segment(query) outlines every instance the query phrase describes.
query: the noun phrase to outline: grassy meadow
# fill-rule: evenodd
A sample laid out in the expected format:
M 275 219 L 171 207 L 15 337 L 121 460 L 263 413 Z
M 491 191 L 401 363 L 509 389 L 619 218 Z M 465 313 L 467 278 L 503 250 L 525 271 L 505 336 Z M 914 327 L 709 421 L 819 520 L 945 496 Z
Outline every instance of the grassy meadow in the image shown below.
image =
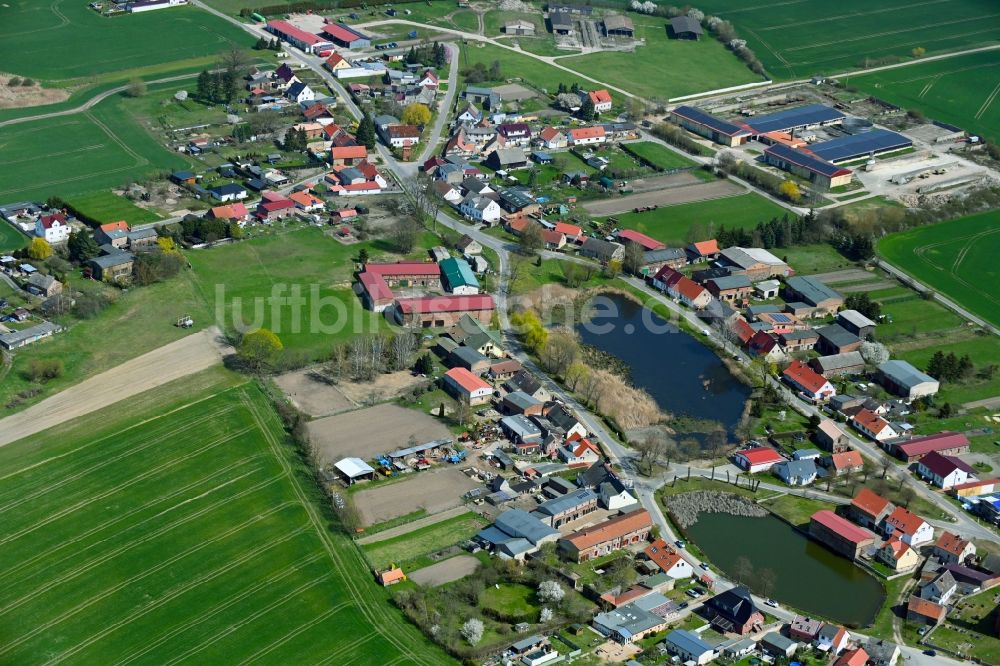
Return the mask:
M 138 396 L 125 410 L 116 405 L 0 449 L 0 511 L 5 521 L 0 620 L 5 632 L 0 657 L 5 663 L 234 663 L 260 660 L 266 663 L 300 663 L 307 661 L 445 664 L 450 659 L 425 640 L 388 602 L 388 594 L 375 584 L 356 547 L 346 536 L 331 531 L 311 481 L 261 390 L 219 368 Z
M 127 199 L 108 191 L 99 191 L 71 197 L 65 202 L 77 213 L 97 221 L 103 224 L 123 220 L 131 225 L 154 222 L 162 218 L 154 212 L 140 207 Z

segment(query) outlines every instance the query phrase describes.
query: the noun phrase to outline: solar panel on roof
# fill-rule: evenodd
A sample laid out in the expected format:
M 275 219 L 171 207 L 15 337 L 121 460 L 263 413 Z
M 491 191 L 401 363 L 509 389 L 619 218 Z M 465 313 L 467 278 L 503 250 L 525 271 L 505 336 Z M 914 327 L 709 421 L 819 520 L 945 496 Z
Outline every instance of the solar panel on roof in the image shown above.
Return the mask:
M 871 131 L 842 137 L 829 141 L 811 145 L 809 149 L 819 157 L 830 162 L 843 161 L 860 158 L 869 154 L 905 148 L 912 146 L 912 141 L 903 135 L 883 129 L 876 129 Z
M 824 123 L 844 118 L 845 114 L 836 109 L 820 104 L 814 104 L 756 117 L 746 121 L 756 132 L 763 133 L 788 130 L 794 128 Z
M 775 157 L 783 161 L 797 165 L 823 175 L 830 177 L 843 173 L 849 173 L 848 169 L 842 168 L 808 153 L 782 144 L 776 144 L 765 149 L 765 155 Z
M 775 322 L 782 323 L 790 323 L 791 319 L 787 315 L 778 313 L 778 314 L 771 315 Z
M 695 107 L 687 106 L 680 106 L 673 110 L 673 113 L 681 117 L 706 126 L 725 135 L 734 136 L 740 134 L 750 134 L 747 130 L 742 127 L 724 120 Z

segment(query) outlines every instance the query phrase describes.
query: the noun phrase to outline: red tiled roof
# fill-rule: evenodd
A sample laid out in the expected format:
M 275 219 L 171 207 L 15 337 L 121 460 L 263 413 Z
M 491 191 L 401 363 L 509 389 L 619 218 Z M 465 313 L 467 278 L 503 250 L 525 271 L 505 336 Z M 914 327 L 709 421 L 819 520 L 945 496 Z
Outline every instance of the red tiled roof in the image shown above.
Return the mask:
M 719 250 L 717 240 L 712 239 L 704 241 L 692 243 L 692 247 L 702 256 L 706 256 L 712 254 L 718 254 Z
M 663 539 L 661 538 L 656 540 L 644 550 L 644 554 L 653 562 L 665 571 L 669 571 L 679 560 L 684 559 Z
M 941 619 L 945 613 L 945 607 L 912 594 L 907 605 L 907 612 L 917 614 L 924 617 L 930 618 L 936 621 Z
M 798 360 L 794 360 L 783 373 L 783 376 L 812 394 L 817 394 L 827 383 L 826 378 L 813 370 L 807 365 Z
M 891 503 L 886 499 L 867 488 L 862 488 L 852 500 L 852 506 L 874 519 L 886 509 Z
M 575 128 L 570 130 L 570 136 L 574 141 L 578 140 L 604 137 L 606 133 L 603 126 L 592 126 L 594 127 Z
M 877 434 L 890 425 L 887 421 L 877 414 L 867 409 L 862 409 L 851 418 L 859 426 L 874 434 Z
M 816 522 L 845 539 L 855 544 L 874 539 L 874 535 L 870 532 L 860 527 L 837 515 L 831 510 L 826 509 L 815 512 L 810 519 Z
M 583 231 L 581 227 L 563 222 L 557 222 L 555 225 L 554 230 L 570 237 L 577 237 L 582 235 Z
M 304 31 L 285 21 L 279 20 L 272 20 L 267 22 L 267 27 L 281 35 L 293 38 L 308 45 L 314 45 L 322 41 L 317 35 Z
M 268 201 L 258 204 L 259 209 L 269 212 L 274 212 L 290 208 L 294 208 L 294 202 L 286 199 L 285 200 L 273 201 Z
M 863 460 L 859 452 L 853 450 L 831 454 L 831 462 L 835 470 L 848 469 L 853 469 L 863 467 Z
M 898 450 L 909 457 L 926 454 L 931 452 L 969 446 L 969 441 L 964 434 L 949 431 L 945 431 L 933 435 L 912 439 L 908 442 L 897 446 Z
M 544 242 L 549 245 L 560 245 L 564 240 L 564 235 L 556 230 L 543 229 L 541 233 Z
M 129 231 L 129 224 L 125 221 L 118 221 L 114 222 L 100 225 L 100 230 L 105 232 L 118 231 Z
M 838 658 L 834 664 L 834 666 L 865 666 L 869 658 L 869 656 L 865 650 L 859 647 L 845 652 Z
M 925 522 L 921 517 L 909 511 L 903 507 L 897 507 L 886 519 L 886 524 L 907 535 L 913 536 L 917 531 Z
M 956 556 L 960 556 L 969 544 L 969 541 L 947 531 L 943 531 L 935 544 L 936 547 Z
M 736 455 L 743 457 L 752 465 L 756 465 L 782 462 L 784 459 L 776 450 L 770 447 L 763 446 L 745 449 L 737 452 Z
M 247 217 L 249 212 L 245 205 L 241 202 L 211 208 L 211 215 L 217 219 L 238 219 Z
M 609 92 L 605 89 L 599 89 L 601 90 L 592 91 L 588 93 L 591 100 L 595 105 L 601 103 L 608 103 L 612 102 L 612 98 Z
M 777 340 L 771 335 L 765 331 L 757 331 L 750 339 L 748 343 L 748 348 L 755 354 L 766 354 L 778 346 Z
M 54 213 L 56 214 L 42 215 L 39 219 L 44 229 L 52 228 L 55 223 L 66 224 L 66 216 L 62 213 Z
M 555 127 L 550 126 L 543 129 L 539 134 L 539 138 L 546 142 L 549 142 L 561 134 L 563 131 Z
M 338 24 L 332 23 L 324 26 L 322 32 L 326 35 L 334 39 L 350 43 L 361 38 L 358 34 L 347 28 Z
M 436 276 L 440 275 L 440 267 L 435 263 L 429 262 L 407 261 L 392 263 L 367 263 L 364 270 L 381 276 L 398 276 L 407 275 L 430 276 Z
M 367 157 L 368 153 L 366 147 L 362 145 L 356 145 L 352 146 L 336 146 L 331 148 L 331 155 L 332 159 L 363 159 Z
M 475 295 L 449 296 L 433 296 L 406 298 L 397 300 L 400 310 L 405 314 L 419 314 L 453 312 L 489 310 L 495 309 L 493 297 L 485 293 Z
M 756 332 L 750 324 L 742 317 L 735 320 L 732 327 L 734 332 L 743 344 L 747 344 Z
M 617 538 L 643 528 L 652 526 L 650 515 L 646 509 L 640 509 L 615 517 L 591 527 L 567 535 L 564 539 L 580 551 Z
M 347 62 L 345 58 L 338 54 L 336 52 L 326 60 L 326 64 L 331 68 L 335 67 L 341 63 Z
M 456 367 L 447 371 L 445 375 L 464 390 L 470 393 L 484 389 L 491 389 L 490 385 L 481 378 L 463 367 Z
M 420 134 L 420 130 L 416 126 L 410 125 L 392 125 L 385 128 L 386 133 L 392 138 L 419 138 Z
M 654 250 L 665 249 L 666 245 L 658 240 L 634 230 L 627 229 L 618 233 L 618 238 L 637 243 L 646 250 Z
M 372 299 L 376 301 L 390 301 L 395 297 L 393 293 L 382 277 L 375 273 L 369 272 L 364 272 L 359 275 L 359 281 Z
M 899 560 L 910 548 L 906 543 L 899 539 L 898 535 L 894 534 L 884 543 L 883 548 L 887 548 L 892 551 L 892 555 L 895 560 Z

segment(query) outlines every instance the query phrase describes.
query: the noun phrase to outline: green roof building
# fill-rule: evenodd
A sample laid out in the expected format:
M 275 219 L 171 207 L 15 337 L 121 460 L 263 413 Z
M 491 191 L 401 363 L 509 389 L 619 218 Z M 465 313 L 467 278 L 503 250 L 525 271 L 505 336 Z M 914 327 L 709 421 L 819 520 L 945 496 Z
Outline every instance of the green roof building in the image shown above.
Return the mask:
M 448 291 L 455 294 L 478 294 L 480 290 L 480 285 L 471 267 L 465 260 L 456 258 L 449 258 L 440 262 L 441 273 Z

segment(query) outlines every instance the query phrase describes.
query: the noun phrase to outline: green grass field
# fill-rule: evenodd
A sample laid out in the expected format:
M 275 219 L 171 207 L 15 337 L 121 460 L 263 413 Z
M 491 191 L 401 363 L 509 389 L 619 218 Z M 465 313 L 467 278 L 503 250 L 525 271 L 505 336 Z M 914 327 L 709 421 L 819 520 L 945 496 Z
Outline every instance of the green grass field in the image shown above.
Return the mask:
M 937 350 L 946 354 L 953 353 L 960 357 L 967 353 L 978 370 L 989 365 L 1000 365 L 1000 346 L 993 335 L 983 335 L 958 339 L 953 336 L 949 338 L 932 340 L 928 346 L 915 349 L 907 349 L 893 355 L 908 361 L 924 371 L 931 357 Z M 940 391 L 936 399 L 940 402 L 949 402 L 957 404 L 994 397 L 1000 395 L 1000 376 L 995 376 L 991 379 L 981 379 L 976 377 L 960 382 L 942 382 Z
M 886 260 L 995 325 L 1000 325 L 1000 296 L 993 287 L 1000 278 L 1000 266 L 995 259 L 1000 249 L 1000 211 L 994 211 L 918 228 L 888 236 L 878 242 L 878 251 Z
M 0 6 L 0 36 L 5 46 L 4 71 L 45 80 L 65 80 L 117 72 L 123 70 L 217 54 L 235 45 L 247 48 L 252 42 L 251 37 L 236 26 L 194 7 L 183 7 L 106 19 L 87 7 L 87 2 L 62 2 L 42 3 L 31 0 L 13 0 Z
M 895 56 L 908 60 L 914 47 L 921 47 L 932 54 L 995 43 L 1000 30 L 1000 11 L 993 0 L 956 0 L 912 3 L 896 0 L 874 3 L 864 0 L 845 0 L 833 6 L 818 1 L 746 3 L 742 0 L 706 0 L 697 6 L 708 15 L 716 15 L 733 23 L 738 33 L 758 55 L 770 75 L 775 78 L 808 77 L 815 74 L 834 74 L 857 68 L 867 58 Z
M 929 333 L 952 331 L 962 326 L 964 320 L 938 303 L 925 301 L 916 296 L 915 298 L 882 304 L 882 313 L 891 316 L 893 323 L 881 323 L 877 330 L 877 336 L 880 341 L 887 342 Z
M 668 170 L 679 169 L 697 166 L 695 162 L 673 150 L 661 144 L 650 141 L 641 141 L 624 144 L 623 147 L 629 152 L 639 157 L 654 167 L 660 170 Z
M 394 563 L 407 571 L 434 563 L 427 557 L 427 555 L 470 538 L 483 529 L 487 523 L 477 515 L 470 512 L 428 526 L 403 535 L 365 545 L 362 549 L 374 568 L 384 569 Z
M 17 229 L 5 221 L 0 221 L 0 252 L 7 252 L 19 249 L 27 245 L 28 238 Z
M 146 175 L 184 167 L 189 164 L 183 157 L 164 148 L 123 109 L 122 97 L 111 97 L 84 113 L 67 116 L 32 121 L 0 129 L 0 144 L 3 148 L 5 158 L 0 165 L 0 199 L 8 201 L 38 199 L 43 201 L 54 194 L 65 198 L 123 184 Z
M 3 589 L 0 593 L 0 623 L 5 628 L 0 657 L 5 663 L 233 663 L 260 660 L 266 663 L 300 663 L 304 661 L 442 664 L 450 661 L 390 606 L 387 593 L 376 585 L 355 546 L 344 535 L 331 532 L 314 488 L 264 395 L 253 384 L 232 385 L 239 379 L 221 378 L 192 387 L 183 381 L 140 396 L 125 409 L 117 405 L 0 449 L 0 512 L 4 517 Z
M 563 83 L 569 88 L 574 82 L 586 89 L 594 88 L 594 84 L 531 57 L 507 50 L 470 43 L 460 50 L 459 70 L 464 70 L 479 62 L 489 68 L 494 61 L 499 61 L 501 70 L 502 81 L 485 82 L 481 84 L 502 83 L 508 79 L 521 79 L 531 85 L 554 93 L 558 88 L 559 83 Z
M 980 134 L 995 140 L 1000 139 L 1000 102 L 996 101 L 1000 87 L 1000 51 L 990 51 L 965 55 L 903 68 L 847 78 L 845 82 L 865 92 L 909 110 L 920 110 L 930 118 L 957 125 L 970 132 Z
M 645 38 L 645 44 L 632 53 L 622 52 L 603 52 L 559 59 L 560 64 L 643 97 L 663 100 L 762 80 L 713 38 L 694 41 L 668 39 L 665 19 L 630 14 L 635 26 L 636 38 Z
M 698 224 L 710 238 L 721 225 L 730 228 L 751 228 L 760 222 L 765 222 L 774 217 L 781 217 L 787 210 L 754 192 L 741 195 L 699 202 L 662 207 L 654 211 L 643 213 L 628 213 L 617 216 L 620 226 L 637 230 L 672 246 L 682 246 L 688 243 L 688 232 Z
M 154 212 L 137 206 L 127 199 L 107 191 L 99 191 L 88 194 L 74 196 L 67 199 L 67 203 L 76 213 L 84 215 L 103 224 L 123 220 L 127 221 L 130 225 L 154 222 L 162 218 Z

